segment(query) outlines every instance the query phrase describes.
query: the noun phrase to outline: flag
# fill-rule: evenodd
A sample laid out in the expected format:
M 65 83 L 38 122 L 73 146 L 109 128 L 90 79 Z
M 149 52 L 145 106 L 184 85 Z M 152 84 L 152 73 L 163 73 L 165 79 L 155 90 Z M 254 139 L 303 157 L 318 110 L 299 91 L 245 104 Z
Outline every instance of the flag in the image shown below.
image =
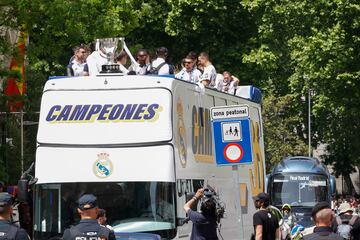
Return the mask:
M 17 42 L 16 49 L 14 55 L 11 60 L 9 69 L 10 71 L 10 76 L 8 77 L 4 87 L 4 93 L 8 98 L 7 104 L 9 111 L 13 112 L 20 110 L 23 106 L 23 102 L 22 97 L 26 90 L 26 85 L 24 73 L 24 69 L 25 49 L 27 41 L 27 35 L 25 31 L 20 31 Z

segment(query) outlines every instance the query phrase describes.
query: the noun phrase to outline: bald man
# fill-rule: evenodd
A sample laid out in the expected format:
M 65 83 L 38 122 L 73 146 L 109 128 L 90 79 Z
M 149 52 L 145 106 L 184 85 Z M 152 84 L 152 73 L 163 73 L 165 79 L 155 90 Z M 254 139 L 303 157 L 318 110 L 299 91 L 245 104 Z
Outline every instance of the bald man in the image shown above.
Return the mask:
M 334 233 L 333 232 L 331 227 L 334 216 L 330 206 L 329 203 L 325 202 L 321 202 L 317 204 L 313 207 L 312 213 L 312 217 L 315 222 L 316 227 L 314 228 L 314 232 L 311 234 L 304 237 L 304 240 L 344 240 L 342 237 Z

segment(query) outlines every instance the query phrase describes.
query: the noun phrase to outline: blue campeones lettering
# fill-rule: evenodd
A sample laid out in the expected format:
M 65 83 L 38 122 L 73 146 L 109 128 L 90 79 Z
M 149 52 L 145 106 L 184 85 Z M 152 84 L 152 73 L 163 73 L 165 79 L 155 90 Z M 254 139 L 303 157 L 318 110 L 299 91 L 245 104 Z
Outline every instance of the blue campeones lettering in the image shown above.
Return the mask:
M 92 122 L 96 121 L 103 122 L 112 121 L 110 122 L 129 121 L 139 121 L 141 122 L 146 121 L 151 122 L 157 120 L 159 116 L 159 112 L 162 111 L 162 107 L 158 104 L 106 104 L 102 105 L 98 104 L 94 104 L 90 105 L 89 104 L 85 105 L 55 105 L 50 108 L 46 117 L 47 122 L 55 123 L 88 122 Z

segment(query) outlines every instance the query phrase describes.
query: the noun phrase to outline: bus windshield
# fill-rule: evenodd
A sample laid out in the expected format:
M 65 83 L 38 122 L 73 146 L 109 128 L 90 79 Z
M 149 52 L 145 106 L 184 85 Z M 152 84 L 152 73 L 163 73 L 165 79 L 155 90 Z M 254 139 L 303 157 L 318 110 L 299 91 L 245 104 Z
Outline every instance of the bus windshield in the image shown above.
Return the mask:
M 276 174 L 273 179 L 273 184 L 271 194 L 272 200 L 272 204 L 276 206 L 280 206 L 286 203 L 295 206 L 314 206 L 317 202 L 324 201 L 328 201 L 328 185 L 326 176 L 313 174 Z
M 61 235 L 65 229 L 78 223 L 80 219 L 77 213 L 77 199 L 82 195 L 86 193 L 91 193 L 97 196 L 99 208 L 105 209 L 108 224 L 113 228 L 115 232 L 149 232 L 159 234 L 163 237 L 168 238 L 175 230 L 175 213 L 174 194 L 175 183 L 161 182 L 105 182 L 101 183 L 77 183 L 45 184 L 37 185 L 35 192 L 36 202 L 35 224 L 34 227 L 36 239 L 47 239 L 50 237 Z

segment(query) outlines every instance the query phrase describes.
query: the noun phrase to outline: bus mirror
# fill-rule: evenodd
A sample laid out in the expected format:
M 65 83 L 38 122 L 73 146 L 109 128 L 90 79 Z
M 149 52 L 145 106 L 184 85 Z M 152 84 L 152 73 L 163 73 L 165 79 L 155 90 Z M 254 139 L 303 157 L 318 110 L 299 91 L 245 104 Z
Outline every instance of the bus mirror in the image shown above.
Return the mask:
M 267 174 L 265 180 L 265 188 L 267 193 L 271 192 L 270 191 L 270 184 L 269 186 L 270 180 L 270 174 Z
M 28 195 L 28 180 L 24 179 L 20 179 L 18 182 L 18 196 L 17 194 L 18 201 L 23 202 L 27 202 L 28 198 L 27 199 Z

